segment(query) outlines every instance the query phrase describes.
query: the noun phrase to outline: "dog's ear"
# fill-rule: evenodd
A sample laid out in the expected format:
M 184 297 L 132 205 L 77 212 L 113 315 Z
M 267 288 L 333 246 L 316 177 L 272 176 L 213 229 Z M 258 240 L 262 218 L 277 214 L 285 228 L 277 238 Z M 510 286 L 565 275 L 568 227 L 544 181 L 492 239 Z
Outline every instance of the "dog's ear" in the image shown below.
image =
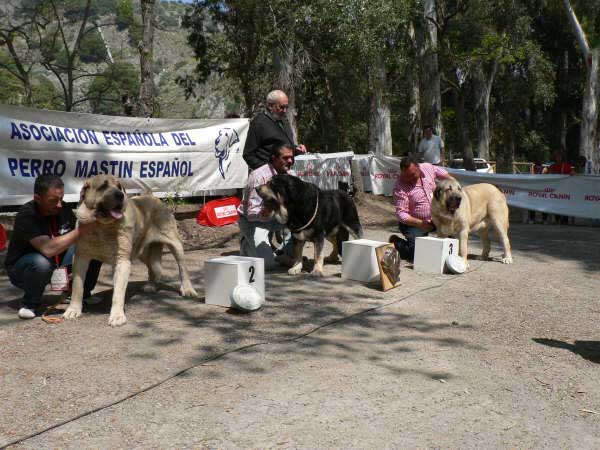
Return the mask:
M 440 201 L 442 196 L 442 190 L 440 185 L 438 183 L 434 191 L 434 198 L 438 201 Z
M 84 201 L 87 190 L 90 188 L 90 182 L 89 180 L 85 182 L 80 192 L 80 196 L 79 203 L 81 203 Z

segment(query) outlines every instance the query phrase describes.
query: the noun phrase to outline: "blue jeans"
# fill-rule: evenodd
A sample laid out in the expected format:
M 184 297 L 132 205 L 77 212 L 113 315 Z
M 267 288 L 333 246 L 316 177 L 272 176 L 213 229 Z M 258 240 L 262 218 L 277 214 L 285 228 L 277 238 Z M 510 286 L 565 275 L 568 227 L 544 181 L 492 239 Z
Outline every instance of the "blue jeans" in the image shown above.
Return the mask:
M 239 214 L 238 223 L 242 237 L 240 248 L 240 252 L 242 256 L 259 257 L 264 259 L 265 270 L 271 270 L 276 267 L 275 254 L 269 239 L 270 232 L 284 231 L 284 226 L 275 221 L 268 222 L 248 221 L 245 216 Z M 293 256 L 293 239 L 289 233 L 284 233 L 284 240 L 283 253 L 289 256 Z
M 14 264 L 8 273 L 9 278 L 12 284 L 25 291 L 21 302 L 21 306 L 32 310 L 40 306 L 44 291 L 50 280 L 56 265 L 54 258 L 47 258 L 40 253 L 35 252 L 24 255 Z M 99 274 L 101 266 L 101 262 L 92 260 L 87 271 L 84 284 L 84 298 L 89 297 L 96 284 Z M 60 266 L 66 266 L 71 274 L 73 256 L 75 247 L 71 245 L 60 262 Z
M 406 241 L 400 240 L 395 245 L 401 257 L 411 262 L 414 261 L 415 245 L 415 239 L 418 237 L 423 237 L 428 235 L 429 233 L 417 227 L 408 226 L 402 223 L 399 223 L 399 230 L 402 232 L 406 239 Z

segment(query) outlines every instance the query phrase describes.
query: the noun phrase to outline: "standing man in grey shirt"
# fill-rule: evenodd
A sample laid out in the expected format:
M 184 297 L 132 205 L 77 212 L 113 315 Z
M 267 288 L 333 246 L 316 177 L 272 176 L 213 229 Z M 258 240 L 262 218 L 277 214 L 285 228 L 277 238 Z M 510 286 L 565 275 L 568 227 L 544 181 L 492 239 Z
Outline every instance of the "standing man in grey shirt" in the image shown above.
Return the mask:
M 424 133 L 423 138 L 420 142 L 418 148 L 418 156 L 419 160 L 436 165 L 441 165 L 444 159 L 444 141 L 438 136 L 433 134 L 433 129 L 432 125 L 426 125 L 424 128 Z

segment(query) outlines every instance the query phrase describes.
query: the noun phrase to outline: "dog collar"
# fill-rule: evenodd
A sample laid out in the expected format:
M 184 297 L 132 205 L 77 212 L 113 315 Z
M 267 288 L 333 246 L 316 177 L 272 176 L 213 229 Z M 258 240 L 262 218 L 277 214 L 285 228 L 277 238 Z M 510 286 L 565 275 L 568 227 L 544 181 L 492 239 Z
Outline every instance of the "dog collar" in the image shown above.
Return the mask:
M 299 232 L 307 228 L 314 220 L 316 216 L 318 210 L 319 202 L 319 198 L 317 194 L 317 198 L 315 210 L 310 220 L 305 225 L 300 228 L 291 231 L 294 233 Z

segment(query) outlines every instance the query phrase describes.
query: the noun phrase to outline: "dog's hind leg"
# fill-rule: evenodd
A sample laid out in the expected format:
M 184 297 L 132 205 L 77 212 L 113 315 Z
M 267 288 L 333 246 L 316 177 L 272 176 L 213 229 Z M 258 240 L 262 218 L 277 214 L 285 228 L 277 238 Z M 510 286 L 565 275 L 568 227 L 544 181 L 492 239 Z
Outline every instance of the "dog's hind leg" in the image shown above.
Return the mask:
M 505 264 L 512 264 L 513 262 L 510 243 L 507 233 L 508 231 L 508 224 L 501 223 L 498 219 L 492 220 L 492 225 L 495 229 L 500 241 L 503 248 L 503 256 L 501 262 Z
M 322 238 L 314 240 L 314 267 L 310 275 L 317 277 L 321 277 L 325 274 L 323 273 L 324 255 L 324 245 L 325 237 L 320 237 Z
M 491 245 L 491 243 L 489 237 L 489 230 L 486 226 L 479 231 L 479 234 L 482 241 L 482 246 L 483 248 L 482 253 L 482 257 L 487 259 L 489 256 Z
M 158 285 L 162 276 L 162 269 L 161 262 L 163 250 L 163 244 L 159 243 L 153 243 L 148 246 L 140 259 L 144 262 L 147 267 L 148 273 L 148 282 L 142 288 L 145 293 L 155 293 L 158 289 Z
M 178 236 L 173 236 L 164 243 L 168 246 L 178 265 L 181 286 L 180 287 L 180 295 L 184 297 L 197 297 L 198 295 L 192 284 L 184 264 L 184 256 L 183 245 Z
M 324 262 L 330 264 L 334 264 L 339 262 L 339 255 L 341 255 L 341 244 L 344 239 L 339 236 L 342 232 L 341 228 L 335 233 L 327 236 L 327 240 L 332 244 L 333 248 L 330 254 L 326 258 L 325 256 Z

